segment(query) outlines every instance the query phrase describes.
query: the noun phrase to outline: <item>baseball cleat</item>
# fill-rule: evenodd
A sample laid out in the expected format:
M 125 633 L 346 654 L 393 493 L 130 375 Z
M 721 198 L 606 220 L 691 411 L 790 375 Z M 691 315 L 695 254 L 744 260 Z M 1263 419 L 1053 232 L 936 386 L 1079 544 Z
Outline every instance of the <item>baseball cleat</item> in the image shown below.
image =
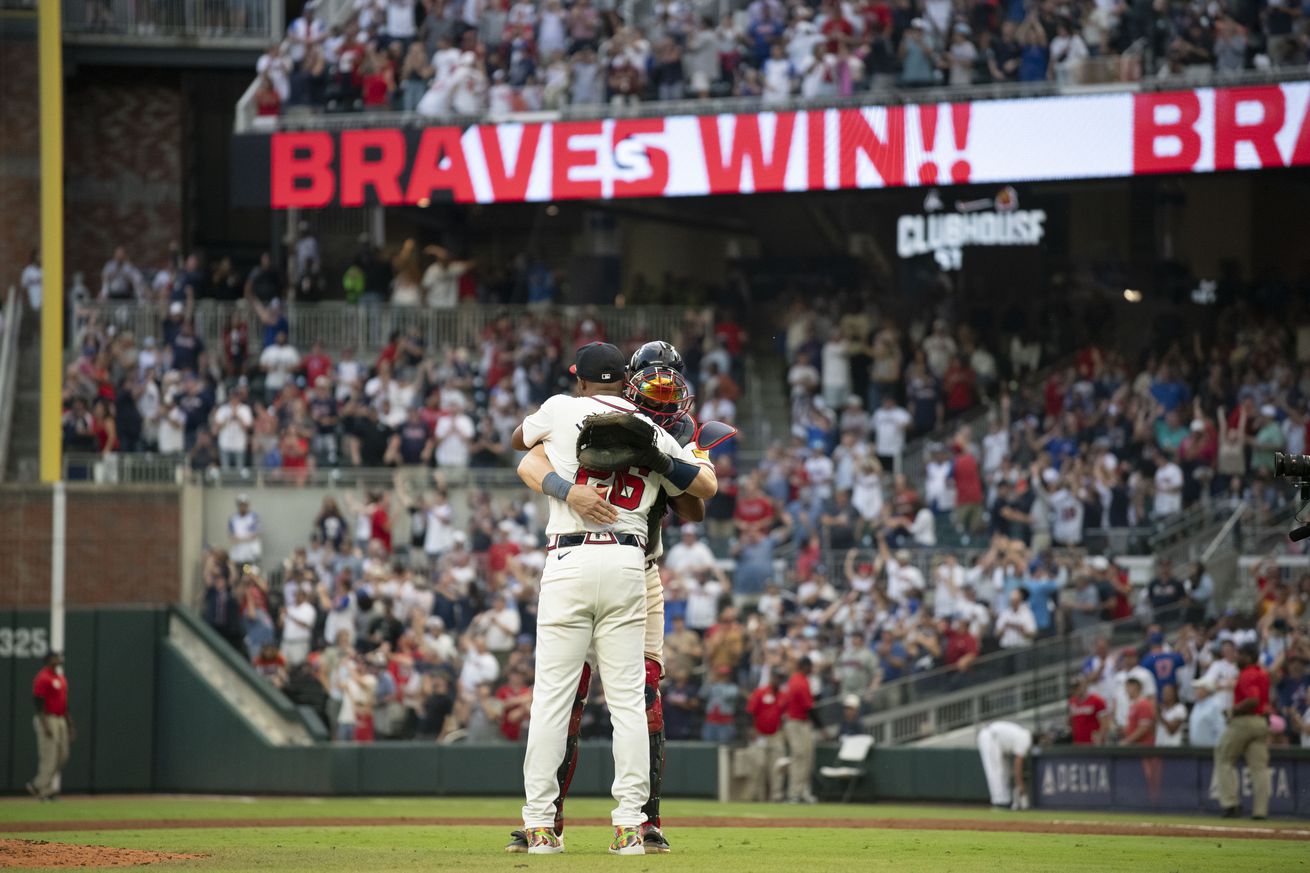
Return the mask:
M 646 851 L 641 837 L 636 827 L 615 826 L 615 834 L 608 851 L 614 855 L 645 855 Z
M 645 854 L 666 854 L 671 852 L 671 848 L 667 839 L 659 828 L 653 824 L 647 823 L 642 826 L 640 830 Z
M 527 835 L 525 831 L 521 829 L 511 832 L 511 841 L 506 845 L 505 850 L 508 853 L 527 853 L 529 848 Z
M 561 837 L 555 833 L 553 827 L 526 828 L 527 853 L 532 854 L 555 854 L 562 853 L 564 849 Z

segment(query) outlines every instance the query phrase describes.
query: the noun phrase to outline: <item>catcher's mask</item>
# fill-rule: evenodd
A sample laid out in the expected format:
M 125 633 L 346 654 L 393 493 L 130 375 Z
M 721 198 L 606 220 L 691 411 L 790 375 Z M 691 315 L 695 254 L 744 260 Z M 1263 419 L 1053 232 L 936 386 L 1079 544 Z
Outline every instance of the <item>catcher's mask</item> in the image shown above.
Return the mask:
M 673 423 L 691 410 L 695 398 L 690 386 L 683 374 L 672 368 L 662 364 L 644 368 L 630 375 L 625 387 L 625 396 L 658 425 L 664 427 Z

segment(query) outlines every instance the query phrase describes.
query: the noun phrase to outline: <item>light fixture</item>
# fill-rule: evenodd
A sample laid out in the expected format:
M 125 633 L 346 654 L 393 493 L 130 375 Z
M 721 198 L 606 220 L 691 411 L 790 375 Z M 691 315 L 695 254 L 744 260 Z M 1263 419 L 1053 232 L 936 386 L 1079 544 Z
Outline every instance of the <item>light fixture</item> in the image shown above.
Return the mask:
M 1123 296 L 1126 301 L 1132 303 L 1137 303 L 1141 301 L 1143 296 L 1141 290 L 1129 289 L 1124 289 Z
M 428 208 L 431 204 L 431 200 L 427 197 L 423 197 L 417 201 L 417 205 L 421 208 Z
M 551 204 L 546 207 L 546 214 L 551 217 L 556 217 L 559 213 L 559 208 L 556 204 Z

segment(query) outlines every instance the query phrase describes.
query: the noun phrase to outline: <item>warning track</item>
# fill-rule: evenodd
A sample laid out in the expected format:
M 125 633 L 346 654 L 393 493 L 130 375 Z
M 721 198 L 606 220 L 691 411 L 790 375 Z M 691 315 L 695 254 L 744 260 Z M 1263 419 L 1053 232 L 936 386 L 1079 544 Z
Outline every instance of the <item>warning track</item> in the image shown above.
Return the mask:
M 673 828 L 821 828 L 998 832 L 1103 836 L 1143 836 L 1310 841 L 1310 829 L 1140 822 L 1109 822 L 1012 818 L 999 811 L 994 818 L 846 818 L 704 817 L 684 821 L 665 819 L 666 826 Z M 0 823 L 0 832 L 27 833 L 84 832 L 169 829 L 318 828 L 339 828 L 389 826 L 430 827 L 491 826 L 513 827 L 516 823 L 505 818 L 345 817 L 300 817 L 263 819 L 242 818 L 77 820 Z M 608 819 L 571 819 L 569 825 L 608 827 Z

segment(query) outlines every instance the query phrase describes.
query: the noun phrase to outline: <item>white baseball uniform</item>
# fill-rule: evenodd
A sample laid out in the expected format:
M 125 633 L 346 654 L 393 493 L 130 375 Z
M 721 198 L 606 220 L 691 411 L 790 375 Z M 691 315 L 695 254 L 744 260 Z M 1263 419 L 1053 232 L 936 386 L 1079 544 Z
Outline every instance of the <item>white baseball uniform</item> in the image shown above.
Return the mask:
M 660 475 L 632 470 L 602 479 L 585 478 L 585 484 L 610 486 L 609 499 L 619 513 L 616 523 L 605 528 L 586 521 L 564 502 L 550 497 L 550 513 L 546 530 L 553 546 L 559 535 L 588 533 L 585 544 L 549 550 L 541 581 L 537 627 L 536 676 L 524 766 L 525 802 L 523 816 L 525 828 L 553 826 L 558 789 L 557 772 L 564 749 L 568 723 L 587 651 L 592 646 L 603 679 L 613 727 L 615 826 L 637 827 L 645 820 L 641 810 L 649 795 L 649 743 L 645 711 L 643 641 L 647 613 L 644 545 L 649 511 L 660 487 L 675 495 L 682 492 Z M 528 447 L 542 442 L 553 470 L 568 481 L 580 481 L 575 441 L 585 417 L 611 411 L 636 412 L 637 408 L 619 396 L 574 397 L 557 394 L 523 422 L 523 438 Z M 694 464 L 699 459 L 656 426 L 657 447 L 670 455 Z M 619 539 L 637 537 L 641 545 L 622 545 Z
M 1012 801 L 1012 769 L 1007 764 L 1007 758 L 1014 756 L 1027 757 L 1032 747 L 1032 735 L 1030 731 L 1012 722 L 996 721 L 979 730 L 977 743 L 992 803 L 997 806 L 1009 806 Z

